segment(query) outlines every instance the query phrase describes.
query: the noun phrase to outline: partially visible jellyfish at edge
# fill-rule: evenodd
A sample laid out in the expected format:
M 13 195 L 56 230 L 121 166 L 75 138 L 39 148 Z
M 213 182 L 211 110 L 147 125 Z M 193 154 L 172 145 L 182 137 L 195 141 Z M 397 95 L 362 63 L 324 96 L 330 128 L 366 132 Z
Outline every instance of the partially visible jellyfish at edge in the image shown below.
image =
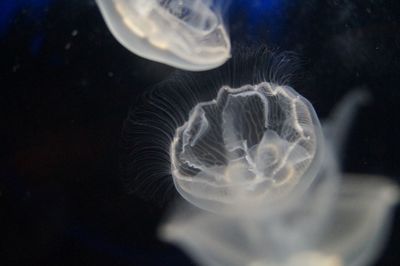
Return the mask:
M 158 196 L 164 191 L 174 192 L 178 200 L 160 227 L 159 234 L 163 240 L 176 244 L 184 250 L 201 265 L 217 265 L 286 266 L 303 265 L 308 266 L 369 265 L 379 255 L 389 228 L 392 208 L 398 200 L 398 187 L 385 177 L 362 175 L 341 175 L 339 162 L 345 135 L 351 120 L 342 118 L 353 117 L 357 106 L 366 100 L 365 91 L 356 91 L 345 98 L 328 121 L 321 124 L 311 104 L 290 86 L 290 66 L 296 63 L 289 54 L 275 54 L 258 48 L 255 52 L 243 52 L 221 69 L 200 73 L 179 73 L 172 76 L 170 80 L 159 83 L 146 99 L 151 108 L 143 109 L 139 107 L 132 112 L 126 121 L 123 136 L 123 146 L 127 155 L 122 165 L 127 187 L 145 197 Z M 140 173 L 136 176 L 130 176 L 136 171 Z
M 187 122 L 177 129 L 171 148 L 172 174 L 176 188 L 183 197 L 196 206 L 211 211 L 234 208 L 239 204 L 265 204 L 274 203 L 294 190 L 306 190 L 317 174 L 321 165 L 322 147 L 322 133 L 318 119 L 311 104 L 290 87 L 267 82 L 252 85 L 245 85 L 239 88 L 221 87 L 215 100 L 200 103 L 193 108 Z
M 130 51 L 142 57 L 178 68 L 193 71 L 200 71 L 215 68 L 221 65 L 230 58 L 230 52 L 231 46 L 229 36 L 222 19 L 223 7 L 228 3 L 218 0 L 96 0 L 107 25 L 116 39 Z

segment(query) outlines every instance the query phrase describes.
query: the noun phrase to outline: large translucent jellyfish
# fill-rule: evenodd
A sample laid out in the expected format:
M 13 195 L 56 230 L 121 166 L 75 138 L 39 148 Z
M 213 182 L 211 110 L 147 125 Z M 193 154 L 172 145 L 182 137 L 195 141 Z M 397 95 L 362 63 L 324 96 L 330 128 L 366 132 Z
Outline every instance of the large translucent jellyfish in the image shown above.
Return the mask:
M 329 120 L 321 126 L 312 105 L 286 83 L 293 60 L 285 55 L 275 56 L 263 49 L 252 52 L 243 53 L 220 69 L 201 73 L 181 74 L 173 75 L 171 79 L 158 85 L 146 99 L 153 108 L 143 109 L 139 104 L 126 120 L 123 137 L 123 146 L 127 154 L 122 164 L 127 187 L 134 192 L 150 197 L 163 191 L 176 191 L 180 198 L 160 227 L 160 238 L 178 245 L 202 265 L 257 266 L 332 266 L 343 265 L 360 266 L 370 264 L 379 253 L 389 227 L 392 208 L 398 199 L 398 187 L 383 177 L 363 175 L 342 175 L 339 168 L 340 157 L 346 134 L 357 106 L 367 100 L 366 94 L 358 89 L 342 101 Z M 131 177 L 132 173 L 139 173 L 135 178 Z M 169 184 L 168 189 L 159 184 Z
M 210 69 L 220 66 L 230 57 L 230 40 L 221 16 L 221 1 L 209 0 L 96 0 L 107 25 L 116 39 L 129 50 L 142 57 L 186 70 L 197 71 Z
M 321 143 L 325 148 L 324 157 L 316 177 L 307 190 L 282 197 L 272 205 L 268 204 L 269 198 L 265 199 L 263 203 L 249 207 L 245 201 L 237 202 L 233 212 L 216 213 L 200 210 L 183 203 L 174 209 L 172 215 L 162 227 L 160 232 L 163 239 L 177 244 L 185 250 L 202 265 L 211 265 L 292 266 L 298 265 L 311 266 L 334 266 L 347 265 L 356 266 L 369 265 L 379 254 L 390 226 L 390 220 L 393 206 L 398 200 L 399 194 L 397 186 L 385 177 L 364 175 L 346 175 L 342 177 L 337 167 L 337 153 L 344 141 L 344 134 L 350 123 L 349 117 L 353 117 L 356 106 L 366 100 L 366 94 L 361 91 L 354 91 L 341 103 L 324 128 L 326 133 L 330 138 Z
M 267 82 L 254 85 L 246 85 L 239 88 L 221 87 L 216 100 L 200 103 L 191 111 L 188 121 L 177 129 L 171 148 L 172 175 L 177 189 L 183 197 L 195 205 L 208 210 L 219 211 L 223 208 L 235 206 L 244 202 L 260 201 L 264 204 L 271 203 L 291 192 L 295 187 L 297 191 L 306 189 L 315 177 L 321 167 L 322 143 L 322 134 L 318 119 L 311 104 L 291 88 Z
M 308 101 L 287 85 L 298 62 L 293 53 L 273 53 L 266 47 L 237 47 L 233 58 L 219 68 L 202 72 L 188 72 L 178 71 L 162 82 L 149 89 L 143 97 L 136 100 L 124 124 L 121 146 L 121 166 L 123 182 L 127 191 L 147 200 L 162 204 L 179 192 L 183 196 L 198 206 L 210 210 L 221 208 L 227 208 L 244 197 L 257 201 L 263 198 L 274 199 L 291 192 L 295 187 L 298 191 L 305 190 L 315 177 L 321 157 L 322 145 L 317 144 L 322 140 L 321 127 L 314 110 Z M 247 169 L 247 177 L 242 178 L 239 174 L 231 178 L 223 172 L 235 172 Z M 209 185 L 210 191 L 201 190 L 203 181 Z M 264 167 L 261 161 L 265 158 L 271 164 Z M 210 140 L 213 147 L 202 145 Z M 210 170 L 216 179 L 211 180 Z M 188 180 L 194 181 L 189 186 Z

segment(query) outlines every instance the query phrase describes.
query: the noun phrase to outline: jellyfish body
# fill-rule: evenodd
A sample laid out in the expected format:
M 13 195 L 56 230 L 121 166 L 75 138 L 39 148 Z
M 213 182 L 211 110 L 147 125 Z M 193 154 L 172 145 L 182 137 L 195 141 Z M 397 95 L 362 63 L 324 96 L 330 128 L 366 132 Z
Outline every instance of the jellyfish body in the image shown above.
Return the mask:
M 197 206 L 207 210 L 216 211 L 243 203 L 256 201 L 273 202 L 291 192 L 295 187 L 297 191 L 306 189 L 319 171 L 322 151 L 321 144 L 322 137 L 320 125 L 314 110 L 310 103 L 291 88 L 267 82 L 243 86 L 239 88 L 222 87 L 216 99 L 208 102 L 198 103 L 191 112 L 188 121 L 178 128 L 171 146 L 171 156 L 172 174 L 176 188 L 185 199 Z
M 327 123 L 323 123 L 322 132 L 319 120 L 311 104 L 302 96 L 280 79 L 265 79 L 274 76 L 293 62 L 285 56 L 281 57 L 272 55 L 264 50 L 259 50 L 231 61 L 219 69 L 201 73 L 179 74 L 158 85 L 148 99 L 151 104 L 149 109 L 139 107 L 132 112 L 125 123 L 123 138 L 128 156 L 124 163 L 128 188 L 147 197 L 159 194 L 163 190 L 176 192 L 180 203 L 171 209 L 170 214 L 160 226 L 160 238 L 178 245 L 202 265 L 292 266 L 297 265 L 312 266 L 367 265 L 375 259 L 383 245 L 394 205 L 398 198 L 398 187 L 383 177 L 360 175 L 343 176 L 340 171 L 339 162 L 345 137 L 356 108 L 368 98 L 364 92 L 358 90 L 348 96 L 339 106 Z M 263 62 L 273 62 L 271 73 Z M 153 184 L 170 184 L 169 190 Z
M 128 192 L 159 205 L 163 205 L 177 196 L 182 196 L 203 208 L 216 211 L 226 208 L 245 197 L 252 201 L 258 201 L 263 198 L 272 199 L 291 192 L 295 186 L 298 191 L 305 189 L 312 180 L 318 167 L 322 145 L 316 144 L 322 140 L 321 129 L 314 110 L 309 102 L 287 85 L 297 61 L 295 55 L 289 52 L 277 53 L 271 52 L 267 46 L 252 46 L 250 47 L 237 47 L 232 59 L 219 68 L 201 72 L 191 72 L 177 71 L 168 78 L 148 89 L 145 95 L 134 102 L 123 127 L 122 134 L 120 164 L 124 186 Z M 269 166 L 264 165 L 263 160 L 269 160 Z M 304 149 L 306 154 L 297 155 Z M 209 186 L 203 189 L 202 184 Z M 247 184 L 245 189 L 241 186 Z
M 214 265 L 291 266 L 298 265 L 311 266 L 358 266 L 369 265 L 377 256 L 381 250 L 387 235 L 394 206 L 397 202 L 399 197 L 398 187 L 388 179 L 381 176 L 359 175 L 341 175 L 337 163 L 337 153 L 342 149 L 332 145 L 343 145 L 345 132 L 349 127 L 348 117 L 354 117 L 355 107 L 368 98 L 366 92 L 358 90 L 349 94 L 336 110 L 324 129 L 330 138 L 320 143 L 326 147 L 316 176 L 306 190 L 299 193 L 286 194 L 270 205 L 270 198 L 265 198 L 257 204 L 248 205 L 245 200 L 236 201 L 232 212 L 212 212 L 179 206 L 175 208 L 173 213 L 160 229 L 161 238 L 180 246 L 202 265 Z M 294 186 L 291 192 L 298 192 Z M 242 174 L 241 170 L 234 174 Z M 278 116 L 284 120 L 285 116 Z M 234 117 L 240 117 L 239 113 Z M 335 132 L 339 132 L 336 137 Z M 290 151 L 287 147 L 286 152 Z
M 119 42 L 132 52 L 142 57 L 186 70 L 198 71 L 215 68 L 224 63 L 230 56 L 230 40 L 223 23 L 217 3 L 212 0 L 96 0 L 107 25 L 114 36 Z

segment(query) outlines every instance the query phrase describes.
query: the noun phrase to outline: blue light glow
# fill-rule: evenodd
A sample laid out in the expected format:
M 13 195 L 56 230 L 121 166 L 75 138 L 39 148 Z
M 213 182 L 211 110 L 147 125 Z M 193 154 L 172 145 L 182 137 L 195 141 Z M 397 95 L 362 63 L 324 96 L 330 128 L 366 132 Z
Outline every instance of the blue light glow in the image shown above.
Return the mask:
M 46 9 L 53 0 L 0 0 L 0 37 L 7 33 L 8 30 L 16 16 L 24 9 L 27 11 L 28 17 L 31 20 L 40 21 L 44 16 L 46 12 Z
M 260 31 L 265 31 L 269 39 L 274 40 L 278 40 L 282 34 L 284 30 L 285 22 L 286 17 L 284 16 L 289 6 L 293 4 L 298 1 L 292 0 L 291 1 L 285 0 L 236 0 L 232 2 L 232 8 L 235 10 L 239 10 L 239 14 L 240 18 L 246 18 L 247 28 L 248 32 L 252 35 L 256 36 L 260 36 Z

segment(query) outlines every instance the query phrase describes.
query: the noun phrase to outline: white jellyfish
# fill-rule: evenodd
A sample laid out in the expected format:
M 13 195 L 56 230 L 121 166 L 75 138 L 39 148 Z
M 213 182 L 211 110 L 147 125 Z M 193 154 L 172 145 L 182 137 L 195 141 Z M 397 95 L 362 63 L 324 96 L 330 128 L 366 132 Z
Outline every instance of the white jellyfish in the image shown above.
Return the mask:
M 178 74 L 157 86 L 147 99 L 152 108 L 143 110 L 141 105 L 131 113 L 125 123 L 123 142 L 127 155 L 122 164 L 127 186 L 131 191 L 141 192 L 150 197 L 163 191 L 176 191 L 181 198 L 160 227 L 160 238 L 178 245 L 202 265 L 292 266 L 297 265 L 311 266 L 366 265 L 374 260 L 382 247 L 389 225 L 392 209 L 398 198 L 398 187 L 385 178 L 365 175 L 341 175 L 339 164 L 339 158 L 346 131 L 351 123 L 350 119 L 342 119 L 354 116 L 355 107 L 367 99 L 366 94 L 357 90 L 342 102 L 329 120 L 321 126 L 312 106 L 307 100 L 287 85 L 288 70 L 294 61 L 286 54 L 275 56 L 264 49 L 260 49 L 252 53 L 242 53 L 223 68 L 205 73 Z M 161 184 L 169 184 L 168 190 Z M 154 193 L 147 195 L 152 188 Z M 133 173 L 139 174 L 132 178 Z
M 183 197 L 195 205 L 207 210 L 216 211 L 249 201 L 260 201 L 264 204 L 273 203 L 292 191 L 295 186 L 297 191 L 306 189 L 313 180 L 320 169 L 322 150 L 322 133 L 318 119 L 311 104 L 290 87 L 267 82 L 254 85 L 246 85 L 239 88 L 221 87 L 216 100 L 197 104 L 191 112 L 188 121 L 178 128 L 171 146 L 172 175 L 177 189 Z
M 142 57 L 186 70 L 197 71 L 210 69 L 220 66 L 230 57 L 230 39 L 221 17 L 222 2 L 213 0 L 96 0 L 107 25 L 114 36 L 119 42 L 132 52 Z
M 325 146 L 324 158 L 319 161 L 321 165 L 315 178 L 306 191 L 300 191 L 293 189 L 292 194 L 281 197 L 271 205 L 268 198 L 249 207 L 246 201 L 236 202 L 236 207 L 230 212 L 207 212 L 182 204 L 175 208 L 172 214 L 161 228 L 160 235 L 164 239 L 180 246 L 202 265 L 217 265 L 286 266 L 302 265 L 307 266 L 338 266 L 345 265 L 358 266 L 369 265 L 379 254 L 389 229 L 393 206 L 397 203 L 399 196 L 398 186 L 385 177 L 364 175 L 346 175 L 342 177 L 337 166 L 337 152 L 341 150 L 350 121 L 348 117 L 354 117 L 355 108 L 367 98 L 365 92 L 357 90 L 348 95 L 323 128 L 330 138 L 320 143 Z
M 219 149 L 226 154 L 214 161 L 216 171 L 234 171 L 255 164 L 264 157 L 269 157 L 272 164 L 274 155 L 280 162 L 262 170 L 261 164 L 251 170 L 260 174 L 248 182 L 248 194 L 252 185 L 255 189 L 253 199 L 257 200 L 257 195 L 271 199 L 287 193 L 295 186 L 298 190 L 305 189 L 312 180 L 316 171 L 321 151 L 318 142 L 322 141 L 320 124 L 310 103 L 291 88 L 286 85 L 293 73 L 293 67 L 298 61 L 291 52 L 275 54 L 266 47 L 256 47 L 239 47 L 233 58 L 220 68 L 202 72 L 188 72 L 178 71 L 162 82 L 147 90 L 144 97 L 136 99 L 124 124 L 121 147 L 121 167 L 123 180 L 127 191 L 135 194 L 147 200 L 152 200 L 161 204 L 175 194 L 174 179 L 180 192 L 185 191 L 182 185 L 185 173 L 191 179 L 190 175 L 201 170 L 186 169 L 183 160 L 191 159 L 180 156 L 178 148 L 181 144 L 190 140 L 191 134 L 196 133 L 201 144 L 203 137 L 211 136 L 221 140 L 213 150 Z M 219 206 L 227 207 L 238 199 L 240 195 L 223 198 L 223 191 L 210 193 L 209 207 L 206 199 L 202 204 L 203 197 L 192 199 L 197 205 L 210 210 Z M 233 127 L 242 126 L 235 119 L 245 120 L 247 128 L 237 128 L 237 134 L 232 134 L 226 130 L 222 134 L 220 121 L 224 118 L 224 126 Z M 184 149 L 195 154 L 202 149 L 207 152 L 209 157 L 221 155 L 203 149 L 201 145 L 196 145 L 191 149 Z M 294 159 L 298 151 L 303 149 L 309 154 L 305 157 Z M 243 158 L 241 162 L 234 157 L 239 158 L 240 153 L 248 153 L 251 157 Z M 275 154 L 290 146 L 293 151 L 283 154 Z M 240 188 L 239 183 L 244 181 L 237 174 L 236 187 Z M 204 121 L 199 113 L 204 111 L 208 114 Z M 237 117 L 241 110 L 235 110 L 237 104 L 243 112 L 243 116 Z M 285 180 L 284 170 L 293 176 Z M 280 166 L 287 166 L 284 162 L 289 162 L 294 167 L 290 168 Z M 196 132 L 196 123 L 204 128 Z M 273 145 L 266 143 L 268 138 L 273 140 Z M 204 158 L 200 163 L 206 164 L 209 158 Z M 246 103 L 240 106 L 241 100 L 248 99 Z M 228 145 L 221 145 L 223 137 Z M 302 174 L 308 177 L 301 179 L 297 178 Z M 180 138 L 179 133 L 185 134 L 185 138 Z M 200 187 L 196 185 L 193 194 Z M 236 144 L 238 150 L 232 150 Z M 191 146 L 184 143 L 187 148 Z

